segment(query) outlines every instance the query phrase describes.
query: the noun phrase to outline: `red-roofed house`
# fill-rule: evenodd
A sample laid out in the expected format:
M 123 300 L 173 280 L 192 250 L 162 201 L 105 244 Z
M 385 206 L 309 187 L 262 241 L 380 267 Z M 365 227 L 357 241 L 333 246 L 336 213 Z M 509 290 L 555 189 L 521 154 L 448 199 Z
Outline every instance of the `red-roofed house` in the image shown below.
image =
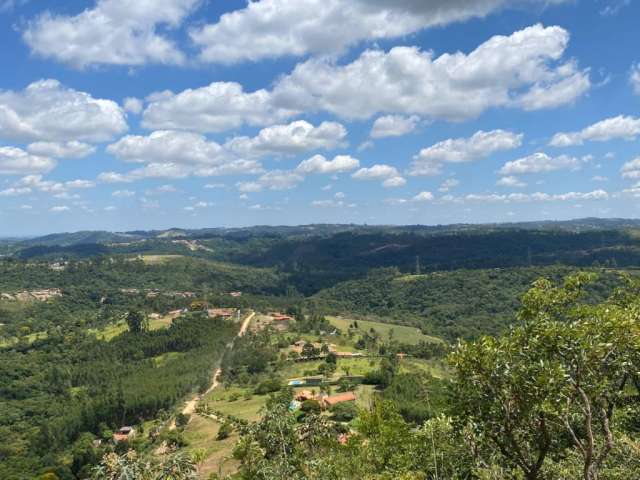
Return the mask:
M 356 396 L 355 392 L 351 391 L 352 392 L 346 392 L 322 398 L 322 403 L 325 408 L 329 408 L 340 403 L 348 402 L 356 400 Z

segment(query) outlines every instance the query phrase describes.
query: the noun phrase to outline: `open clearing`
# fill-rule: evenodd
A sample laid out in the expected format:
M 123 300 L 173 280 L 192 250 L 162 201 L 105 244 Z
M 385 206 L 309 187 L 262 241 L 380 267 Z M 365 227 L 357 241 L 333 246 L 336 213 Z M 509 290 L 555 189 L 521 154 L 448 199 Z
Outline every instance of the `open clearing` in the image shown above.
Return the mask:
M 417 344 L 423 341 L 433 343 L 442 342 L 437 338 L 423 334 L 418 328 L 393 324 L 364 320 L 359 320 L 340 317 L 326 316 L 330 323 L 338 328 L 343 332 L 349 331 L 349 326 L 356 322 L 358 326 L 357 330 L 363 333 L 368 332 L 373 328 L 385 340 L 389 339 L 389 332 L 393 329 L 393 339 L 401 343 L 412 344 Z
M 186 258 L 182 255 L 174 255 L 168 254 L 166 255 L 141 255 L 140 257 L 144 263 L 149 265 L 166 263 L 172 260 L 183 258 Z
M 220 424 L 214 420 L 202 417 L 198 415 L 194 415 L 184 433 L 184 438 L 190 444 L 186 449 L 187 453 L 192 453 L 198 450 L 204 450 L 205 454 L 205 459 L 202 464 L 198 466 L 198 470 L 199 478 L 205 479 L 212 473 L 227 475 L 237 470 L 238 462 L 232 458 L 232 452 L 235 444 L 238 439 L 238 434 L 235 432 L 227 438 L 221 441 L 216 440 Z
M 120 334 L 126 331 L 128 327 L 125 321 L 122 320 L 116 323 L 108 325 L 100 330 L 94 329 L 90 329 L 89 332 L 95 334 L 100 339 L 108 341 Z M 149 330 L 156 330 L 169 327 L 172 323 L 173 317 L 169 316 L 164 316 L 164 317 L 149 319 Z

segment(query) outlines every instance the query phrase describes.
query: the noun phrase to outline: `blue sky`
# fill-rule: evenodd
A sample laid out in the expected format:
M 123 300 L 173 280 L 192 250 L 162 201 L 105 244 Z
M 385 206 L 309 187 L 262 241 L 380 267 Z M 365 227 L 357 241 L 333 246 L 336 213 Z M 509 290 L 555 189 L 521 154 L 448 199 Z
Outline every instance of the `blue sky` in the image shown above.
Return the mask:
M 0 233 L 4 236 L 90 229 L 114 230 L 308 223 L 430 224 L 564 219 L 589 216 L 637 218 L 640 213 L 640 32 L 640 3 L 627 0 L 260 0 L 256 1 L 142 0 L 56 1 L 0 0 L 0 189 Z

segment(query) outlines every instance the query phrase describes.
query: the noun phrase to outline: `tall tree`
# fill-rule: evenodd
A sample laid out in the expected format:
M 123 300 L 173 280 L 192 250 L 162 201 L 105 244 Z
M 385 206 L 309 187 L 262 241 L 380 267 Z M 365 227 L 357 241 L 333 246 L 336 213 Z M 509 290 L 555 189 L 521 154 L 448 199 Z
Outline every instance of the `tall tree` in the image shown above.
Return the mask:
M 146 332 L 149 328 L 148 318 L 145 313 L 139 310 L 130 310 L 125 316 L 125 320 L 131 333 L 137 334 Z

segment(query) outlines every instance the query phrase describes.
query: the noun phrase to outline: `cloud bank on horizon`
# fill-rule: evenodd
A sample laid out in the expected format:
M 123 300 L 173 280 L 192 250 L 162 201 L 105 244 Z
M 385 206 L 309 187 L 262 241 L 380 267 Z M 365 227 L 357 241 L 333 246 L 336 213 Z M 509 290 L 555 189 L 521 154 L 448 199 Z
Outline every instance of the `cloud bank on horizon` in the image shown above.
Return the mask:
M 603 216 L 638 217 L 640 189 L 640 56 L 640 33 L 632 19 L 640 17 L 640 6 L 631 2 L 547 0 L 260 0 L 244 3 L 191 0 L 91 0 L 83 3 L 47 0 L 4 3 L 0 13 L 3 63 L 15 74 L 0 79 L 0 221 L 9 234 L 33 234 L 56 230 L 153 228 L 326 222 L 389 223 L 482 222 Z

